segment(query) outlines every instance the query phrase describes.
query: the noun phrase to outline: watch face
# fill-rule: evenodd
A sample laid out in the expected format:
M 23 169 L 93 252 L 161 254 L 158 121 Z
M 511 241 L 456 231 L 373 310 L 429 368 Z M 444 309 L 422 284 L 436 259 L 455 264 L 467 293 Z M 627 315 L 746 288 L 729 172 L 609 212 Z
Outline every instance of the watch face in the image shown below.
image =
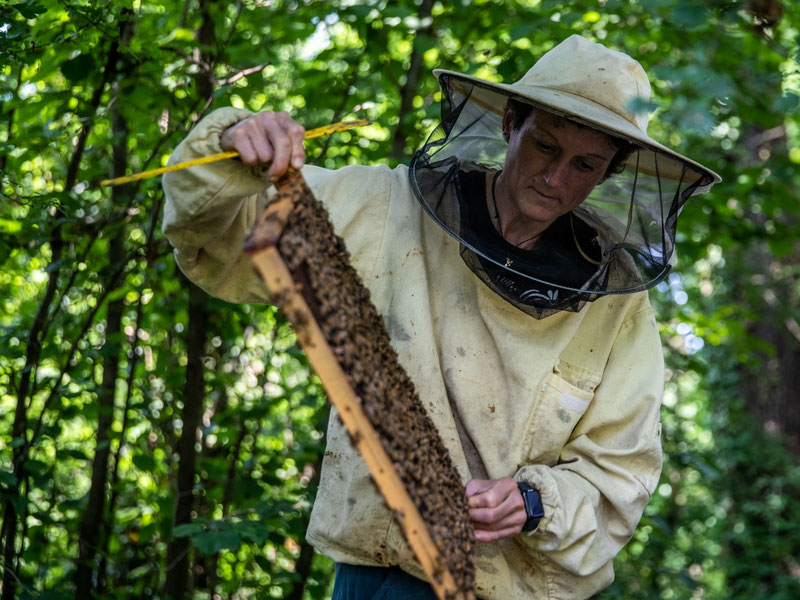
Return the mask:
M 543 517 L 544 513 L 539 492 L 537 490 L 531 489 L 526 494 L 528 501 L 529 510 L 528 511 L 529 516 L 539 519 Z
M 544 513 L 539 492 L 527 484 L 523 483 L 518 484 L 522 496 L 527 516 L 527 519 L 523 527 L 523 531 L 532 531 L 538 526 L 539 522 L 544 515 Z

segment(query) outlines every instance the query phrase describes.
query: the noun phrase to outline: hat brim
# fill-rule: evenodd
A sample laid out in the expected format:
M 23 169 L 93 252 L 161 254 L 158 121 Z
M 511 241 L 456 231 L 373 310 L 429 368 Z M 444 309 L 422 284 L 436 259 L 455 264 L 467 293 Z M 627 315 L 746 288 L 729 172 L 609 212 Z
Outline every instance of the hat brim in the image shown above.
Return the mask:
M 623 138 L 652 151 L 635 153 L 631 158 L 631 166 L 643 171 L 672 179 L 683 179 L 686 174 L 684 166 L 688 166 L 710 177 L 711 181 L 699 188 L 696 193 L 704 193 L 712 184 L 721 182 L 721 177 L 710 169 L 668 148 L 644 133 L 635 125 L 615 112 L 584 97 L 559 90 L 535 86 L 511 85 L 486 81 L 476 77 L 437 68 L 433 72 L 441 84 L 443 76 L 449 77 L 453 88 L 488 110 L 500 115 L 504 112 L 507 99 L 511 98 L 531 104 L 612 135 Z M 658 161 L 658 154 L 670 156 L 678 162 Z

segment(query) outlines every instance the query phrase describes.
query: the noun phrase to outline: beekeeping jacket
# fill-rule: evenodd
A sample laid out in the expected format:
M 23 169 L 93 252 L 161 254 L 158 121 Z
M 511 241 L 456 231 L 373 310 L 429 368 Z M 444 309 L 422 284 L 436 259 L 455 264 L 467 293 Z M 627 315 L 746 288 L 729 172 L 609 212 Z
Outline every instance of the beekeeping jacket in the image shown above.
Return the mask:
M 472 478 L 512 478 L 529 483 L 541 493 L 545 515 L 536 530 L 492 543 L 476 543 L 476 595 L 487 600 L 586 598 L 608 585 L 613 579 L 612 559 L 632 535 L 658 479 L 661 466 L 659 407 L 663 384 L 663 362 L 657 327 L 645 292 L 600 297 L 577 312 L 563 311 L 537 320 L 503 299 L 471 271 L 459 254 L 459 241 L 443 231 L 424 211 L 411 192 L 407 168 L 353 166 L 333 171 L 306 165 L 302 171 L 316 197 L 326 205 L 337 233 L 344 238 L 354 266 L 370 292 L 373 303 L 383 316 L 400 361 L 413 379 L 420 397 L 465 482 Z M 208 293 L 232 302 L 269 302 L 265 289 L 242 247 L 247 232 L 266 205 L 271 190 L 261 174 L 233 159 L 165 175 L 166 206 L 163 225 L 181 269 Z M 398 565 L 416 576 L 425 577 L 334 412 L 330 421 L 320 485 L 306 537 L 318 550 L 335 561 L 367 565 Z M 174 152 L 171 163 L 221 152 L 219 137 L 224 129 L 249 115 L 246 111 L 225 108 L 206 117 Z

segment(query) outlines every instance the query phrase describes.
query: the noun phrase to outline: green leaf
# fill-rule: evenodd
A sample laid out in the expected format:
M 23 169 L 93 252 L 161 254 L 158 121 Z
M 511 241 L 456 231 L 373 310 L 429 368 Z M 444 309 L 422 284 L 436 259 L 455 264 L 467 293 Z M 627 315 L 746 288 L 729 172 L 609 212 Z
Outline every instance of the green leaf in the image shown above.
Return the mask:
M 234 524 L 234 528 L 244 541 L 252 542 L 257 545 L 262 545 L 269 535 L 269 531 L 268 527 L 259 521 L 242 521 Z
M 178 525 L 173 528 L 173 537 L 179 538 L 180 537 L 185 537 L 194 535 L 203 530 L 203 524 L 196 522 L 189 523 L 183 524 Z
M 132 460 L 133 463 L 136 467 L 145 472 L 153 472 L 156 468 L 156 462 L 153 456 L 149 454 L 138 453 L 133 455 Z
M 673 18 L 678 25 L 686 27 L 696 27 L 705 24 L 710 16 L 708 9 L 705 5 L 689 0 L 682 0 L 675 5 L 672 10 Z
M 272 567 L 268 560 L 262 555 L 258 554 L 254 556 L 254 560 L 259 567 L 265 572 L 268 573 L 272 572 Z
M 13 8 L 18 11 L 21 15 L 27 19 L 34 19 L 39 15 L 47 12 L 46 8 L 40 4 L 33 2 L 26 2 L 28 3 L 14 5 Z
M 39 594 L 33 595 L 24 594 L 20 595 L 20 600 L 72 600 L 75 596 L 59 590 L 46 590 Z
M 19 221 L 0 218 L 0 231 L 8 234 L 12 234 L 17 233 L 22 230 L 22 223 Z
M 800 104 L 800 96 L 792 91 L 788 91 L 780 97 L 775 103 L 774 110 L 781 113 L 789 113 L 797 110 L 797 109 Z
M 36 475 L 41 475 L 45 473 L 51 469 L 51 465 L 43 461 L 38 460 L 34 459 L 28 459 L 24 464 L 25 471 L 31 474 Z
M 118 287 L 108 293 L 106 297 L 106 302 L 112 302 L 124 297 L 130 290 L 130 287 L 124 285 L 119 287 Z
M 89 460 L 89 458 L 83 450 L 75 449 L 61 449 L 57 452 L 62 456 L 67 456 L 79 460 Z
M 525 23 L 521 23 L 512 28 L 509 32 L 509 35 L 513 41 L 522 38 L 528 38 L 529 36 L 537 26 L 534 22 L 526 22 Z
M 139 531 L 139 543 L 143 544 L 147 544 L 151 542 L 158 532 L 158 527 L 156 521 L 143 527 Z
M 88 77 L 96 69 L 94 59 L 89 54 L 79 54 L 78 56 L 66 61 L 61 64 L 61 71 L 64 76 L 72 85 Z
M 5 496 L 8 500 L 13 506 L 17 514 L 18 515 L 23 514 L 26 509 L 28 502 L 27 498 L 16 494 Z
M 141 517 L 141 511 L 139 507 L 133 506 L 128 506 L 120 508 L 116 511 L 116 518 L 117 522 L 122 523 L 128 523 L 136 520 Z
M 777 258 L 789 256 L 794 251 L 796 240 L 789 237 L 774 236 L 769 238 L 768 243 L 770 251 Z
M 0 471 L 0 484 L 10 487 L 17 484 L 17 479 L 13 472 L 7 471 Z
M 210 555 L 215 554 L 223 549 L 228 549 L 234 551 L 239 548 L 240 542 L 239 536 L 236 532 L 229 530 L 223 531 L 208 531 L 192 536 L 192 542 L 202 553 Z
M 419 33 L 415 37 L 414 42 L 415 46 L 419 52 L 424 52 L 432 48 L 436 47 L 438 41 L 434 37 L 424 34 Z
M 172 39 L 178 41 L 191 42 L 195 40 L 196 38 L 195 32 L 189 29 L 181 28 L 173 31 Z

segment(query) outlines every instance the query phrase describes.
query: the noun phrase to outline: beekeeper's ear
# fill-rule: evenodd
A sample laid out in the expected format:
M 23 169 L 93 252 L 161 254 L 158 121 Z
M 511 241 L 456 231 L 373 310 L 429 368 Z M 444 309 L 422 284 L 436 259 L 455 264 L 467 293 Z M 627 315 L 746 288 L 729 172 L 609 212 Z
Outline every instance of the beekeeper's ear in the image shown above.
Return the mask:
M 507 144 L 510 139 L 510 132 L 512 125 L 514 116 L 514 112 L 509 100 L 509 102 L 507 102 L 504 110 L 502 126 L 503 134 L 503 138 Z

